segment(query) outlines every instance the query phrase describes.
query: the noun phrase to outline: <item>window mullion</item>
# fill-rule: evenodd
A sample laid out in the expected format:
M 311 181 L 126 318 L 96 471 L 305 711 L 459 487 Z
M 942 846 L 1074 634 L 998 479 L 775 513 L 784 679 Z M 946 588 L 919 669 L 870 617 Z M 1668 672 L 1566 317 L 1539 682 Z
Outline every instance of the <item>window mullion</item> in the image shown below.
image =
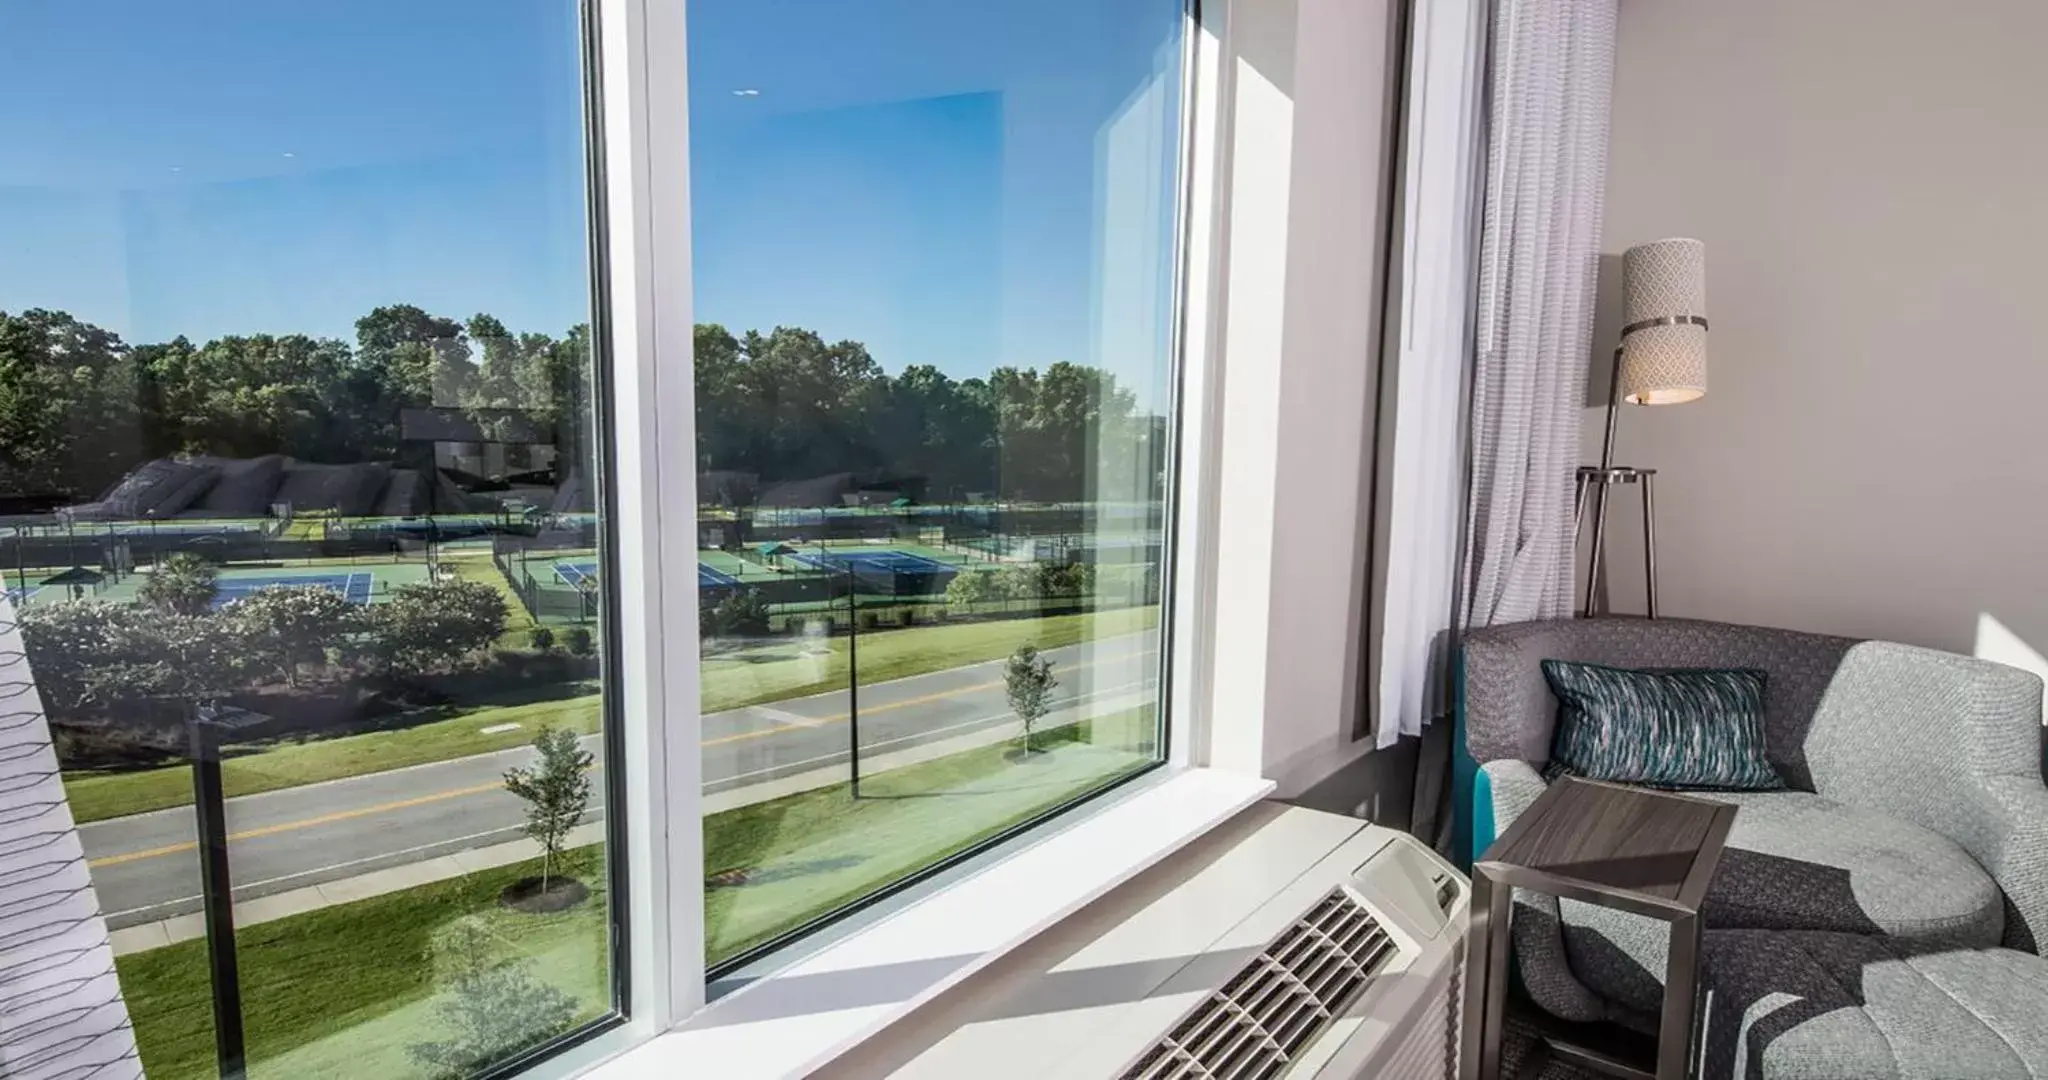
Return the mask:
M 695 527 L 695 415 L 692 379 L 686 44 L 681 0 L 599 0 L 602 30 L 607 261 L 614 356 L 613 415 L 618 484 L 621 657 L 624 676 L 627 850 L 634 1024 L 664 1028 L 698 1008 L 704 1000 L 701 792 Z

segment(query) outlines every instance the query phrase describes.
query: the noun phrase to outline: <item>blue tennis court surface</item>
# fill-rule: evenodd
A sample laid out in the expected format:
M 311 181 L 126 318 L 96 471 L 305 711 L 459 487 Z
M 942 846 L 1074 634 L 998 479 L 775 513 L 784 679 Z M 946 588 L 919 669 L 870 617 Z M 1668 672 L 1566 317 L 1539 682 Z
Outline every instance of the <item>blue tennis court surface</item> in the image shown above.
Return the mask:
M 325 588 L 342 594 L 349 603 L 367 604 L 371 596 L 374 578 L 367 571 L 313 575 L 271 575 L 248 577 L 222 578 L 216 582 L 217 591 L 212 606 L 218 608 L 266 588 L 278 586 L 308 586 Z
M 581 588 L 587 582 L 594 584 L 598 577 L 597 565 L 593 562 L 581 563 L 557 563 L 555 569 L 556 574 L 564 583 Z M 698 566 L 698 583 L 700 588 L 737 586 L 741 583 L 737 578 L 700 562 Z
M 7 601 L 13 604 L 21 604 L 25 599 L 32 598 L 42 591 L 42 585 L 31 585 L 24 588 L 12 586 L 6 587 L 5 594 Z
M 899 551 L 881 551 L 877 552 L 830 552 L 819 554 L 797 553 L 792 557 L 806 565 L 842 570 L 900 573 L 923 573 L 954 569 L 949 565 L 927 557 Z

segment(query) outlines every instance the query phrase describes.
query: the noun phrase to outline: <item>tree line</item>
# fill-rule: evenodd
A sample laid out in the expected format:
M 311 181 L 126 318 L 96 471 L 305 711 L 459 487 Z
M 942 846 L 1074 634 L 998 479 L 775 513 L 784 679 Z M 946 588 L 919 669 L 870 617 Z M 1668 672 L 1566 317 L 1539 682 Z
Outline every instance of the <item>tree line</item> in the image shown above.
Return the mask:
M 548 431 L 568 461 L 584 459 L 577 434 L 588 429 L 593 385 L 589 326 L 580 324 L 559 335 L 512 331 L 488 313 L 461 321 L 400 303 L 377 308 L 355 322 L 355 342 L 300 334 L 256 334 L 136 345 L 63 311 L 0 312 L 0 495 L 35 493 L 89 499 L 144 460 L 179 452 L 244 457 L 277 452 L 320 463 L 403 459 L 400 410 L 420 406 L 461 409 L 489 434 L 514 413 Z M 814 330 L 790 327 L 736 334 L 714 323 L 694 328 L 699 470 L 757 478 L 735 502 L 775 482 L 850 473 L 865 485 L 891 487 L 928 500 L 957 500 L 971 493 L 1038 501 L 1155 499 L 1163 462 L 1165 426 L 1107 371 L 1064 361 L 1037 368 L 998 367 L 985 378 L 955 379 L 931 365 L 913 365 L 892 376 L 856 341 L 829 342 Z

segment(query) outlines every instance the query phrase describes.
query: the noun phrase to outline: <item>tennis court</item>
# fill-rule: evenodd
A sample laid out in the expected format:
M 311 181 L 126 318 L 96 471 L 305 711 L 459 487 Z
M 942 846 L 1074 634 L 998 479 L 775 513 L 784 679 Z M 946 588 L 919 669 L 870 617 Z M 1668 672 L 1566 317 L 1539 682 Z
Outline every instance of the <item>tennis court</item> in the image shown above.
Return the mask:
M 32 598 L 42 591 L 43 587 L 39 585 L 30 585 L 25 587 L 8 586 L 5 590 L 5 595 L 8 602 L 18 605 L 24 601 Z
M 555 569 L 556 576 L 566 584 L 579 588 L 594 587 L 598 578 L 597 564 L 593 562 L 557 563 Z M 698 566 L 698 583 L 700 588 L 708 588 L 736 586 L 741 583 L 737 577 L 700 562 Z
M 883 573 L 928 573 L 953 570 L 953 565 L 925 556 L 896 550 L 824 552 L 818 553 L 795 552 L 789 557 L 808 566 L 844 571 L 850 570 Z
M 583 562 L 557 562 L 554 566 L 554 573 L 561 582 L 577 589 L 595 588 L 598 582 L 598 565 L 593 560 Z
M 281 586 L 321 587 L 340 593 L 348 602 L 361 605 L 370 602 L 375 575 L 366 571 L 350 573 L 239 576 L 218 578 L 216 582 L 216 593 L 212 606 L 218 608 L 266 588 Z

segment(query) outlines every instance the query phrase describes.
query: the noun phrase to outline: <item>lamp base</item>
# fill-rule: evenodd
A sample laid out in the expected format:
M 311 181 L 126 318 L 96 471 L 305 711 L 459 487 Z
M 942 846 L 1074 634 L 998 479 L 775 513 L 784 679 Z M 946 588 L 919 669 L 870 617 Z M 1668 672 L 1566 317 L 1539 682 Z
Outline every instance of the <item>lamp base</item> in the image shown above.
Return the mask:
M 1595 522 L 1584 604 L 1581 613 L 1584 618 L 1593 616 L 1604 568 L 1605 540 L 1609 488 L 1617 484 L 1639 484 L 1642 492 L 1646 582 L 1646 611 L 1649 618 L 1658 618 L 1658 601 L 1654 507 L 1654 480 L 1657 470 L 1624 466 L 1603 465 L 1578 467 L 1575 501 L 1574 547 L 1583 528 L 1588 493 L 1594 494 Z

